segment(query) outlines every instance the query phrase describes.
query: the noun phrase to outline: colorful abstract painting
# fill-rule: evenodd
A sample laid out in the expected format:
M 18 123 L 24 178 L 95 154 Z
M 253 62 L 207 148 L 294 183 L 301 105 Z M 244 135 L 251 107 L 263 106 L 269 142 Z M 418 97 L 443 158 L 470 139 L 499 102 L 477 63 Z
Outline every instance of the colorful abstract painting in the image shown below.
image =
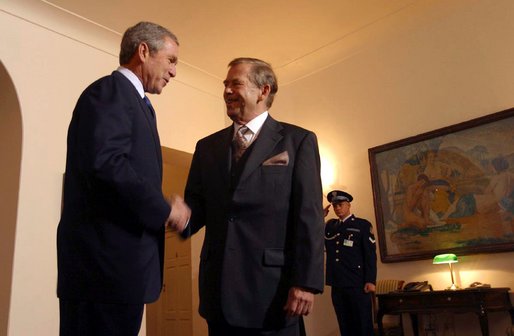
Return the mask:
M 381 257 L 383 262 L 391 262 L 432 258 L 435 254 L 445 252 L 468 254 L 514 250 L 514 108 L 391 143 L 369 149 L 369 155 Z

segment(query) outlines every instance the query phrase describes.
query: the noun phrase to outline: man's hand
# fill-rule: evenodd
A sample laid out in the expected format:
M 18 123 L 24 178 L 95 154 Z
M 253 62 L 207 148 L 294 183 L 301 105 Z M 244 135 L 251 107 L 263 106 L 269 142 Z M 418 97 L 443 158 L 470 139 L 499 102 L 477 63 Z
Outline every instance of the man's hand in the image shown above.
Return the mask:
M 287 303 L 284 308 L 288 317 L 297 316 L 306 316 L 311 312 L 312 312 L 314 300 L 314 294 L 299 287 L 292 287 L 289 291 Z
M 326 217 L 328 215 L 330 207 L 331 207 L 331 204 L 327 205 L 324 209 L 324 217 Z
M 165 224 L 166 227 L 170 227 L 171 230 L 181 232 L 184 230 L 190 218 L 191 214 L 191 210 L 181 197 L 177 195 L 172 195 L 169 200 L 172 209 L 168 218 Z
M 375 285 L 372 283 L 366 283 L 364 287 L 364 292 L 366 293 L 375 292 Z

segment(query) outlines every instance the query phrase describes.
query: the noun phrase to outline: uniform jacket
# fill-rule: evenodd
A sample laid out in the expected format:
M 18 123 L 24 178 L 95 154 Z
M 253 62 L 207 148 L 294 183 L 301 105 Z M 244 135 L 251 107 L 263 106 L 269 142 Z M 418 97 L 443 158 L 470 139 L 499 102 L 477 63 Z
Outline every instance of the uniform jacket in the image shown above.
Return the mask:
M 375 284 L 377 271 L 376 266 L 376 246 L 371 223 L 364 219 L 352 215 L 343 222 L 338 219 L 332 219 L 327 222 L 325 228 L 325 244 L 327 257 L 326 264 L 326 284 L 331 286 L 340 287 L 356 287 L 363 288 L 364 284 L 369 282 Z
M 162 178 L 162 162 L 160 144 L 154 116 L 130 81 L 116 70 L 109 76 L 99 79 L 84 91 L 77 102 L 68 131 L 67 156 L 62 214 L 57 233 L 58 265 L 58 296 L 63 299 L 84 300 L 111 303 L 140 303 L 153 301 L 158 298 L 162 284 L 163 249 L 164 245 L 164 225 L 171 208 L 164 199 L 161 188 Z
M 278 122 L 268 116 L 256 140 L 245 153 L 238 166 L 231 164 L 231 143 L 234 130 L 231 126 L 199 141 L 194 154 L 184 197 L 193 211 L 187 234 L 193 234 L 205 226 L 205 236 L 201 254 L 199 279 L 200 299 L 200 314 L 210 322 L 225 318 L 230 325 L 249 328 L 281 327 L 298 319 L 285 319 L 283 309 L 291 286 L 301 286 L 320 293 L 323 289 L 323 229 L 322 196 L 319 153 L 315 134 L 296 126 Z

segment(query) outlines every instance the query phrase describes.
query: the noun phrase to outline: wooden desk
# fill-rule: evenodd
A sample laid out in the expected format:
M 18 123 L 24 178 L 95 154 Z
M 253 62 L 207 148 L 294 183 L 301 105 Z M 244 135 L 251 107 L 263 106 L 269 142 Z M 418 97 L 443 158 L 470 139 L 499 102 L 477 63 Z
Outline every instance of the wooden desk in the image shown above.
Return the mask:
M 377 319 L 379 331 L 379 335 L 383 335 L 383 330 L 382 319 L 385 314 L 393 314 L 410 313 L 414 335 L 418 336 L 418 314 L 424 314 L 446 312 L 458 313 L 473 312 L 478 316 L 482 333 L 482 335 L 489 335 L 488 322 L 487 313 L 497 311 L 512 311 L 512 307 L 509 296 L 509 292 L 510 288 L 474 288 L 470 289 L 428 291 L 424 292 L 393 292 L 386 294 L 377 294 L 379 307 L 378 312 Z

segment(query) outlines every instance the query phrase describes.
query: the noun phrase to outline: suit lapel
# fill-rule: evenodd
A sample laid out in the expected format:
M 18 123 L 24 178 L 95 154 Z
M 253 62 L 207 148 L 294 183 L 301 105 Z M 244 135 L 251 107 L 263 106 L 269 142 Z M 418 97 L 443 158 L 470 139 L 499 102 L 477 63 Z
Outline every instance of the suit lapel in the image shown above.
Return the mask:
M 262 127 L 258 137 L 253 144 L 253 148 L 249 154 L 247 161 L 243 169 L 240 179 L 241 182 L 245 179 L 269 157 L 276 145 L 283 137 L 280 133 L 282 126 L 269 115 Z
M 156 152 L 157 157 L 162 171 L 162 155 L 160 145 L 160 141 L 157 129 L 156 121 L 156 117 L 152 111 L 151 111 L 149 106 L 147 106 L 144 100 L 138 96 L 139 106 L 140 104 L 141 112 L 143 113 L 151 131 L 155 146 Z
M 215 138 L 215 141 L 220 143 L 213 144 L 212 148 L 214 152 L 215 160 L 218 164 L 217 169 L 219 169 L 219 175 L 217 176 L 222 176 L 222 184 L 228 186 L 230 183 L 230 173 L 232 157 L 232 150 L 231 146 L 233 134 L 233 126 L 230 126 L 225 129 L 219 133 L 219 136 Z
M 160 140 L 158 134 L 156 123 L 156 119 L 150 109 L 146 104 L 137 91 L 137 90 L 129 80 L 122 74 L 117 71 L 113 71 L 112 75 L 122 81 L 128 92 L 135 95 L 135 98 L 139 103 L 140 112 L 144 114 L 146 120 L 151 131 L 155 146 L 156 154 L 159 165 L 161 178 L 162 178 L 162 156 L 160 144 Z

